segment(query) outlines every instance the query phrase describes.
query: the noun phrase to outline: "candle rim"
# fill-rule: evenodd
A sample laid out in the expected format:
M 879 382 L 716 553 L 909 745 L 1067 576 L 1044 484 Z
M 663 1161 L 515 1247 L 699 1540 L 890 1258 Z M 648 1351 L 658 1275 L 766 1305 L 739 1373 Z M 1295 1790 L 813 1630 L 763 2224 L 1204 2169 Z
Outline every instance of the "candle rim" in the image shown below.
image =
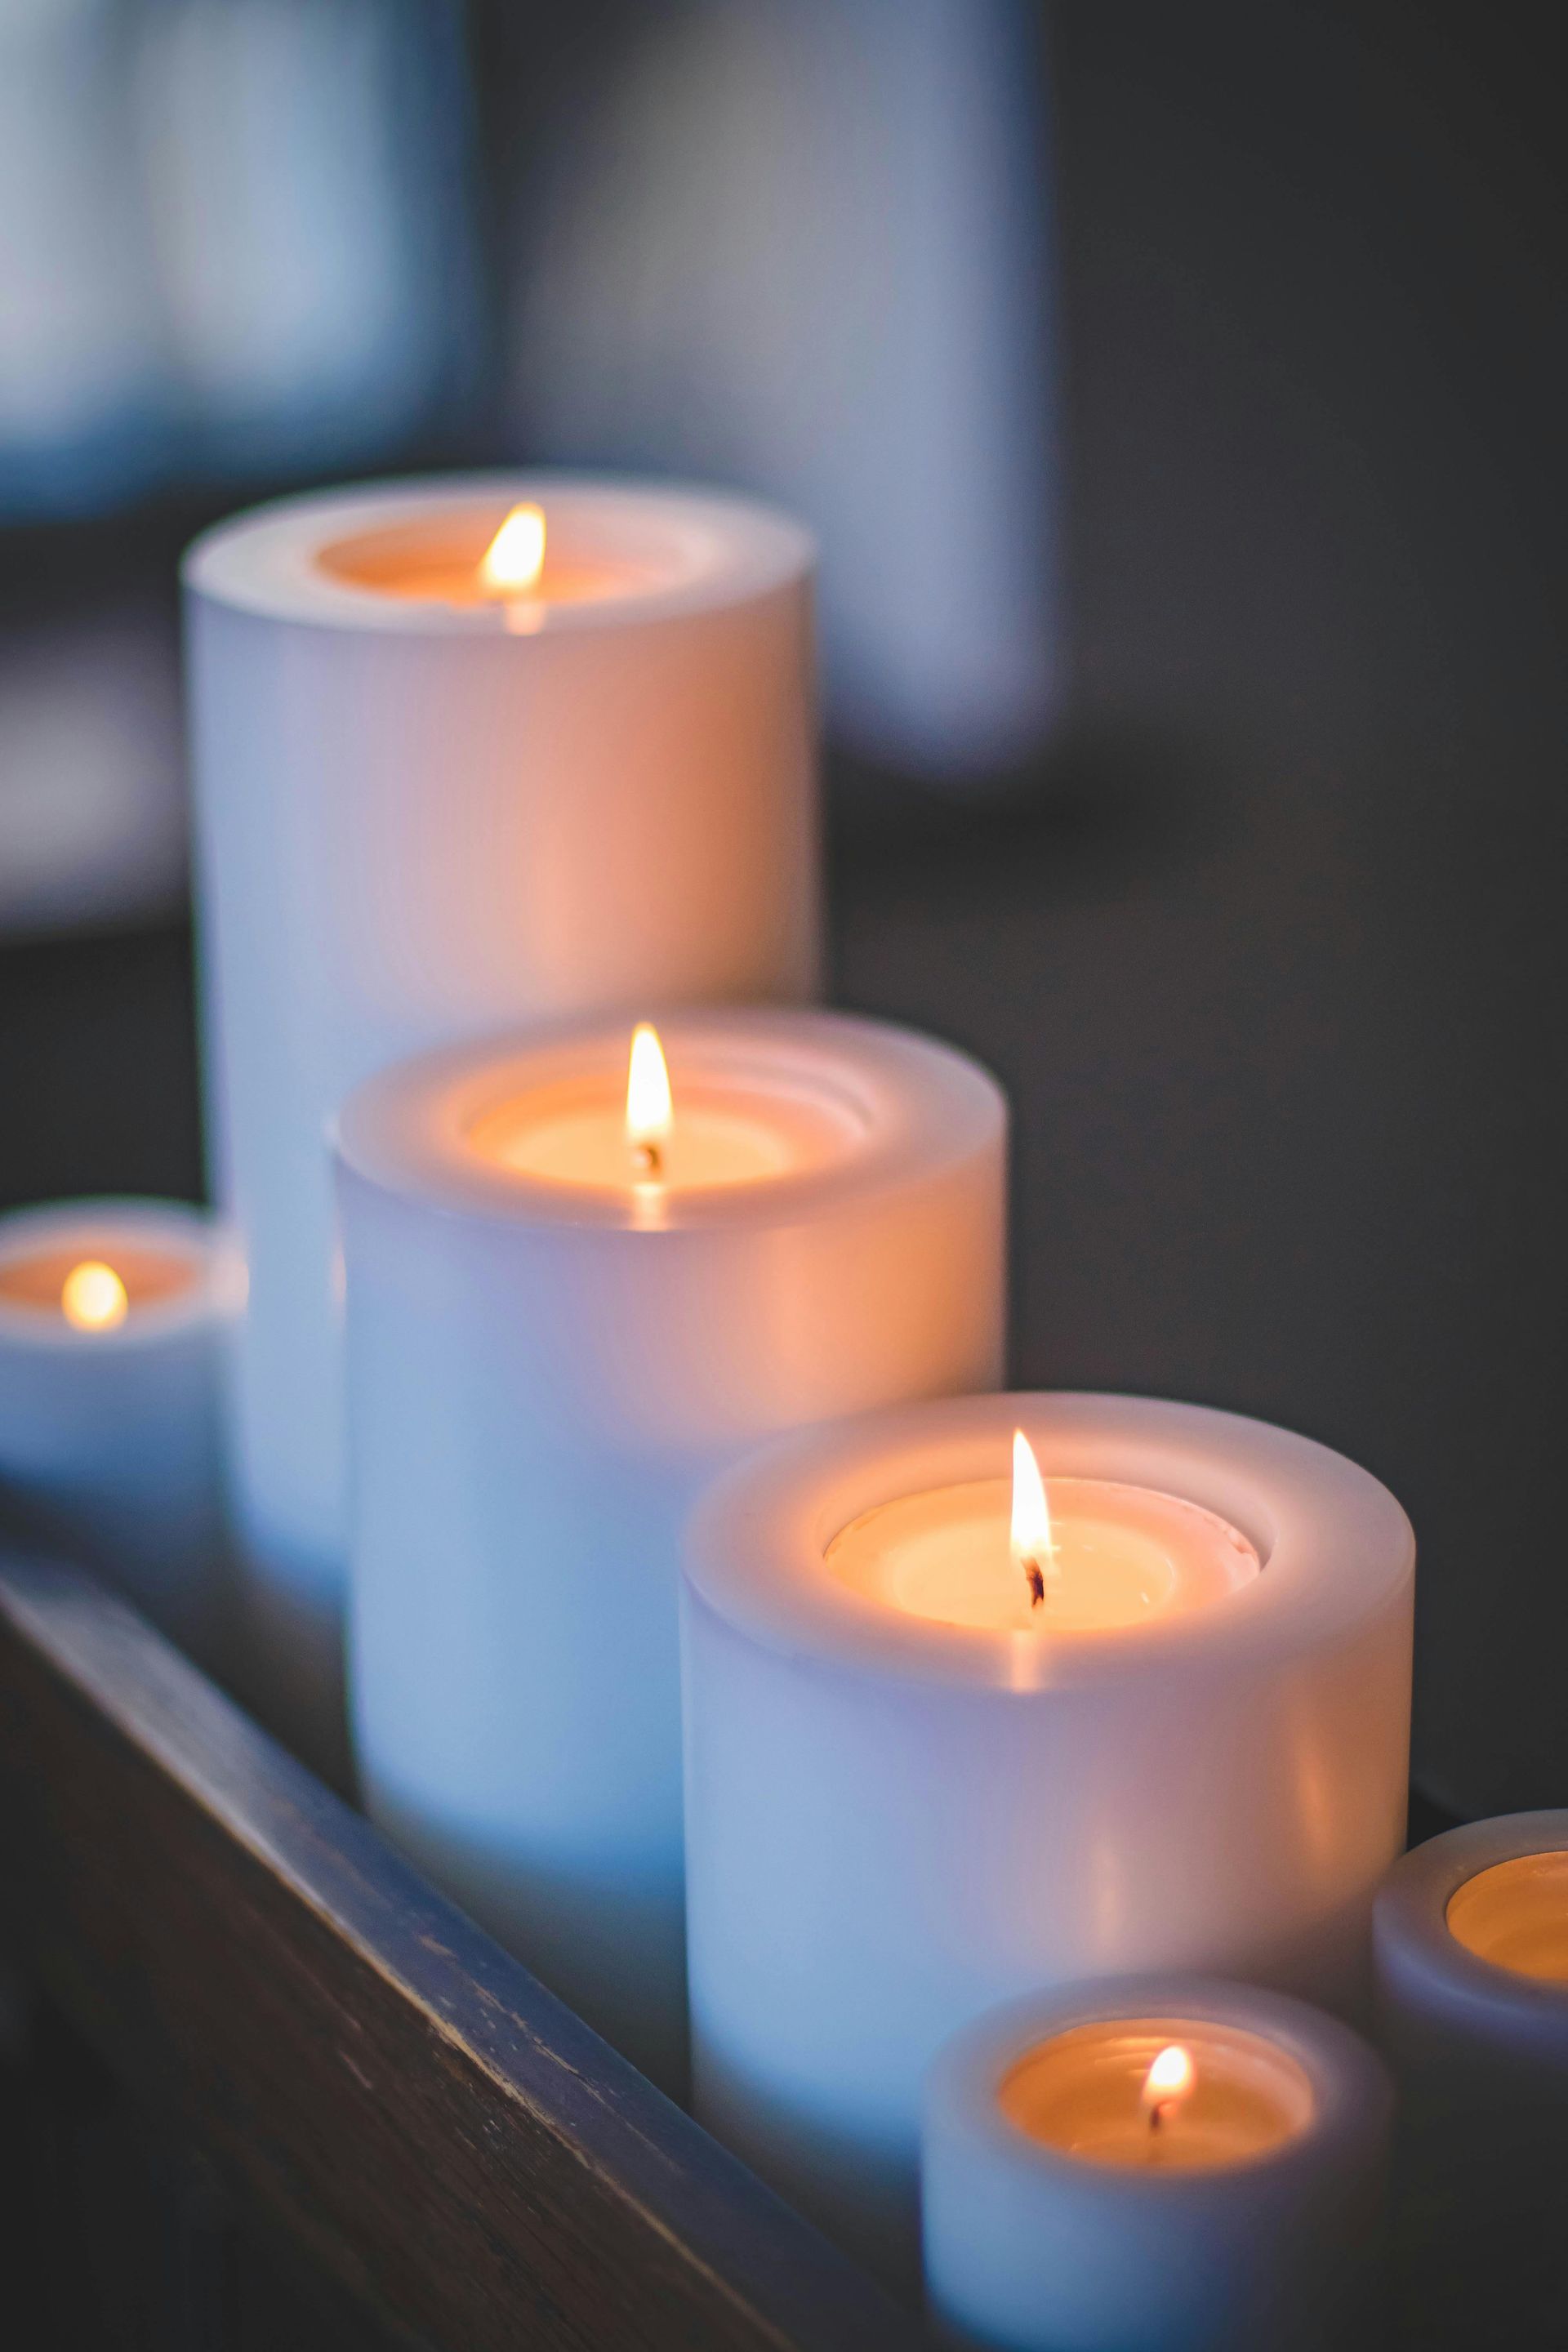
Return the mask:
M 675 1066 L 678 1105 L 682 1060 L 708 1085 L 722 1087 L 726 1067 L 747 1076 L 747 1097 L 765 1099 L 770 1067 L 777 1093 L 859 1103 L 867 1121 L 863 1141 L 822 1165 L 728 1183 L 670 1187 L 656 1227 L 643 1216 L 636 1186 L 565 1185 L 479 1158 L 468 1139 L 476 1118 L 587 1066 L 624 1094 L 632 1016 L 548 1024 L 521 1036 L 513 1031 L 416 1057 L 370 1077 L 348 1097 L 334 1125 L 339 1166 L 354 1179 L 423 1206 L 523 1227 L 574 1227 L 638 1234 L 642 1246 L 693 1231 L 780 1228 L 837 1213 L 854 1200 L 929 1182 L 1006 1131 L 1006 1101 L 992 1075 L 959 1049 L 891 1024 L 797 1007 L 654 1007 L 635 1016 L 654 1022 Z
M 64 1317 L 0 1295 L 0 1337 L 47 1349 L 89 1349 L 100 1353 L 134 1348 L 237 1312 L 243 1301 L 244 1279 L 237 1253 L 211 1213 L 189 1203 L 135 1196 L 87 1196 L 20 1207 L 0 1217 L 0 1266 L 60 1248 L 113 1265 L 116 1244 L 161 1250 L 185 1262 L 192 1273 L 190 1284 L 146 1303 L 134 1303 L 120 1322 L 101 1328 L 79 1328 Z
M 1276 2181 L 1298 2169 L 1316 2174 L 1339 2145 L 1363 2137 L 1370 2116 L 1375 2130 L 1389 2131 L 1395 2104 L 1393 2079 L 1376 2050 L 1342 2021 L 1286 1993 L 1205 1974 L 1144 1974 L 1085 1980 L 1029 1994 L 986 2011 L 963 2027 L 942 2046 L 928 2074 L 924 2106 L 929 2129 L 937 2117 L 1014 2168 L 1047 2176 L 1056 2186 L 1087 2196 L 1167 2200 L 1211 2195 L 1215 2170 L 1100 2166 L 1021 2131 L 1002 2111 L 997 2093 L 1004 2074 L 1039 2043 L 1080 2025 L 1114 2024 L 1167 2017 L 1237 2031 L 1274 2044 L 1302 2070 L 1311 2091 L 1311 2111 L 1297 2132 L 1223 2168 L 1238 2181 Z
M 1452 1934 L 1447 1922 L 1447 1905 L 1463 1885 L 1498 1864 L 1568 1849 L 1568 1808 L 1531 1810 L 1461 1824 L 1412 1847 L 1394 1865 L 1373 1899 L 1373 1942 L 1380 1972 L 1412 1976 L 1424 1985 L 1445 1987 L 1458 1993 L 1475 2016 L 1489 2019 L 1500 2031 L 1528 2018 L 1532 2034 L 1552 2030 L 1556 2048 L 1568 2056 L 1568 1985 L 1526 1975 L 1477 1954 Z
M 808 577 L 816 564 L 816 541 L 803 523 L 766 503 L 710 486 L 569 470 L 472 471 L 382 480 L 288 495 L 241 511 L 202 532 L 184 552 L 180 573 L 186 591 L 226 608 L 306 626 L 365 632 L 508 639 L 521 647 L 555 635 L 692 616 L 764 596 Z M 542 505 L 559 530 L 571 529 L 569 514 L 634 515 L 647 527 L 701 538 L 703 551 L 682 575 L 604 597 L 540 605 L 540 626 L 526 635 L 511 636 L 505 597 L 467 604 L 407 598 L 355 584 L 325 570 L 316 559 L 323 547 L 340 540 L 416 522 L 421 514 L 494 505 L 499 516 L 518 502 Z
M 1091 1392 L 1024 1391 L 936 1400 L 784 1434 L 715 1481 L 689 1524 L 684 1569 L 685 1599 L 762 1645 L 875 1677 L 984 1687 L 1044 1702 L 1058 1689 L 1160 1679 L 1183 1659 L 1194 1672 L 1221 1672 L 1343 1641 L 1389 1607 L 1414 1577 L 1414 1538 L 1401 1507 L 1369 1473 L 1309 1439 L 1211 1408 Z M 825 1547 L 837 1530 L 915 1476 L 941 1485 L 993 1475 L 1016 1426 L 1062 1476 L 1108 1476 L 1208 1508 L 1252 1543 L 1263 1570 L 1217 1606 L 1105 1630 L 1079 1628 L 1059 1640 L 921 1619 L 859 1598 L 828 1572 Z

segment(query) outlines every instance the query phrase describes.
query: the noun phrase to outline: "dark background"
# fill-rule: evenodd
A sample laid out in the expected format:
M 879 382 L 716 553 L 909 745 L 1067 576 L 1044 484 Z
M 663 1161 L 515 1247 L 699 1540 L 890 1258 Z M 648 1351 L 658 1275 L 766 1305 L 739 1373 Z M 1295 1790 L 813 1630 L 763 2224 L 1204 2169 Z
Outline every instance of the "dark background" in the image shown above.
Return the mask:
M 1555 984 L 1563 959 L 1564 268 L 1568 210 L 1555 57 L 1535 12 L 1351 5 L 973 7 L 967 36 L 1016 43 L 1013 98 L 1034 137 L 1008 184 L 1035 210 L 1047 279 L 1018 288 L 1015 373 L 1038 412 L 995 447 L 1025 537 L 1049 551 L 1038 659 L 1049 706 L 975 753 L 907 696 L 886 727 L 836 685 L 830 777 L 835 997 L 952 1035 L 997 1068 L 1017 1108 L 1016 1377 L 1184 1396 L 1273 1418 L 1338 1445 L 1385 1478 L 1411 1510 L 1423 1552 L 1416 1775 L 1458 1811 L 1564 1801 L 1568 1755 L 1561 1686 L 1568 1614 L 1562 1539 L 1563 1097 Z M 308 426 L 203 433 L 177 403 L 124 452 L 20 449 L 0 469 L 0 893 L 10 794 L 53 788 L 36 734 L 5 734 L 5 699 L 43 646 L 111 627 L 168 707 L 177 550 L 200 521 L 278 487 L 358 472 L 584 455 L 518 355 L 527 270 L 561 199 L 550 172 L 650 20 L 627 6 L 422 8 L 388 8 L 409 46 L 393 99 L 426 173 L 408 269 L 440 278 L 433 363 L 395 414 L 371 416 L 353 383 Z M 191 973 L 175 830 L 151 876 L 16 893 L 0 942 L 0 1202 L 98 1191 L 201 1192 Z M 799 365 L 844 376 L 847 434 L 867 432 L 853 389 L 883 330 L 851 297 Z M 828 37 L 813 0 L 734 0 L 736 22 L 791 21 L 800 55 Z M 630 373 L 604 457 L 660 461 Z M 877 74 L 870 70 L 834 201 L 854 204 L 856 137 L 877 145 Z M 715 472 L 748 478 L 743 441 L 706 416 Z M 854 595 L 833 590 L 829 657 L 854 651 Z M 146 756 L 174 804 L 166 716 L 152 722 Z M 876 512 L 841 576 L 877 578 Z M 838 0 L 880 33 L 900 14 L 883 0 Z M 97 11 L 118 40 L 159 7 Z M 957 577 L 954 629 L 986 599 Z M 834 476 L 817 518 L 837 562 Z M 690 431 L 668 462 L 697 471 Z

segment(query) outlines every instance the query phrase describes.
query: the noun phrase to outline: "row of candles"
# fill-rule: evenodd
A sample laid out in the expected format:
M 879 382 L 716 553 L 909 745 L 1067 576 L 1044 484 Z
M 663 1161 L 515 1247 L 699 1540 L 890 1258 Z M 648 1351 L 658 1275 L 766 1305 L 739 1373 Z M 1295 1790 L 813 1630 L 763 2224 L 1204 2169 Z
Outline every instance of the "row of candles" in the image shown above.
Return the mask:
M 225 1223 L 149 1203 L 26 1212 L 0 1223 L 0 1471 L 13 1501 L 116 1567 L 165 1627 L 226 1672 L 260 1658 L 259 1703 L 318 1755 L 331 1748 L 345 1587 L 354 1762 L 368 1811 L 432 1875 L 767 2178 L 896 2281 L 916 2263 L 920 2206 L 932 2302 L 954 2332 L 994 2346 L 1340 2342 L 1369 2319 L 1394 2097 L 1364 2025 L 1373 1927 L 1385 2037 L 1420 2121 L 1401 2162 L 1410 2209 L 1436 2214 L 1460 2315 L 1501 2210 L 1543 2280 L 1536 2218 L 1568 2182 L 1568 1817 L 1527 1817 L 1457 1832 L 1403 1860 L 1415 1554 L 1405 1514 L 1373 1478 L 1307 1439 L 1204 1409 L 1127 1398 L 1003 1394 L 1006 1105 L 989 1075 L 945 1045 L 816 1010 L 807 542 L 782 518 L 704 495 L 563 481 L 506 516 L 495 485 L 463 483 L 291 500 L 208 535 L 188 565 L 209 1092 Z M 239 1540 L 222 1541 L 220 1380 Z

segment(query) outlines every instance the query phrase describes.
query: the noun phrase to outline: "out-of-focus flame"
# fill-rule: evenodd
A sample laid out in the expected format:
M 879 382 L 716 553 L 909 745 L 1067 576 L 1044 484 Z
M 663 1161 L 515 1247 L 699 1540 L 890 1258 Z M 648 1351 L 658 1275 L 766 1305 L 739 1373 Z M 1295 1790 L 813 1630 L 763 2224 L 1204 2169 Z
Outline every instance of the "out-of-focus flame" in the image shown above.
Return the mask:
M 100 1261 L 84 1261 L 71 1269 L 62 1286 L 60 1304 L 65 1319 L 75 1328 L 86 1330 L 106 1330 L 116 1327 L 125 1319 L 129 1303 L 124 1284 L 112 1268 Z
M 673 1116 L 671 1091 L 667 1066 L 657 1031 L 648 1024 L 638 1024 L 634 1032 L 629 1060 L 626 1118 L 626 1139 L 640 1174 L 656 1175 L 661 1172 L 663 1150 L 671 1130 Z
M 1014 1435 L 1011 1526 L 1011 1550 L 1015 1561 L 1027 1579 L 1036 1606 L 1044 1601 L 1047 1583 L 1055 1574 L 1056 1563 L 1052 1528 L 1043 1480 L 1033 1450 L 1021 1429 Z
M 508 597 L 523 596 L 535 588 L 544 562 L 546 530 L 544 512 L 535 504 L 521 504 L 513 508 L 500 526 L 479 564 L 479 579 L 484 589 L 491 594 Z
M 1152 2126 L 1168 2118 L 1192 2091 L 1195 2081 L 1195 2071 L 1190 2053 L 1182 2045 L 1171 2044 L 1161 2050 L 1151 2063 L 1142 2090 L 1142 2102 Z

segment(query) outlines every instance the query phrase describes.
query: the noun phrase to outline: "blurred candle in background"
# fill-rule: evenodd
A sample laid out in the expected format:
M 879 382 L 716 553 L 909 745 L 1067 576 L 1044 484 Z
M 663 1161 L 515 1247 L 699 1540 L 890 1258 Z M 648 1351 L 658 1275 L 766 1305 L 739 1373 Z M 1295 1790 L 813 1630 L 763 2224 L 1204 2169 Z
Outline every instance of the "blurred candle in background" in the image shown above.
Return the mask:
M 249 1307 L 237 1354 L 232 1426 L 258 1708 L 320 1761 L 341 1764 L 340 1623 L 344 1549 L 336 1244 L 326 1129 L 343 1095 L 375 1068 L 453 1036 L 627 1002 L 809 997 L 817 986 L 818 881 L 808 537 L 784 516 L 726 497 L 570 478 L 456 478 L 286 500 L 206 534 L 186 562 L 208 1116 L 217 1186 L 249 1261 Z
M 1133 1977 L 1036 1994 L 965 2027 L 939 2054 L 926 2091 L 921 2161 L 924 2261 L 932 2312 L 949 2339 L 1001 2352 L 1371 2352 L 1381 2340 L 1382 2222 L 1394 2089 L 1376 2054 L 1344 2026 L 1291 1999 L 1210 1979 Z
M 678 1596 L 681 1528 L 713 1472 L 777 1429 L 985 1382 L 1001 1361 L 1005 1287 L 1005 1103 L 989 1076 L 951 1047 L 846 1016 L 756 1009 L 661 1013 L 656 1030 L 622 1021 L 426 1057 L 376 1076 L 351 1097 L 340 1119 L 353 1515 L 351 1682 L 356 1758 L 370 1812 L 443 1885 L 665 2088 L 684 2088 L 686 2033 Z
M 242 1278 L 237 1259 L 206 1216 L 182 1204 L 116 1200 L 73 1202 L 20 1211 L 0 1219 L 0 1498 L 26 1529 L 69 1546 L 111 1570 L 147 1614 L 211 1670 L 227 1670 L 229 1589 L 220 1455 L 220 1354 L 241 1301 Z

